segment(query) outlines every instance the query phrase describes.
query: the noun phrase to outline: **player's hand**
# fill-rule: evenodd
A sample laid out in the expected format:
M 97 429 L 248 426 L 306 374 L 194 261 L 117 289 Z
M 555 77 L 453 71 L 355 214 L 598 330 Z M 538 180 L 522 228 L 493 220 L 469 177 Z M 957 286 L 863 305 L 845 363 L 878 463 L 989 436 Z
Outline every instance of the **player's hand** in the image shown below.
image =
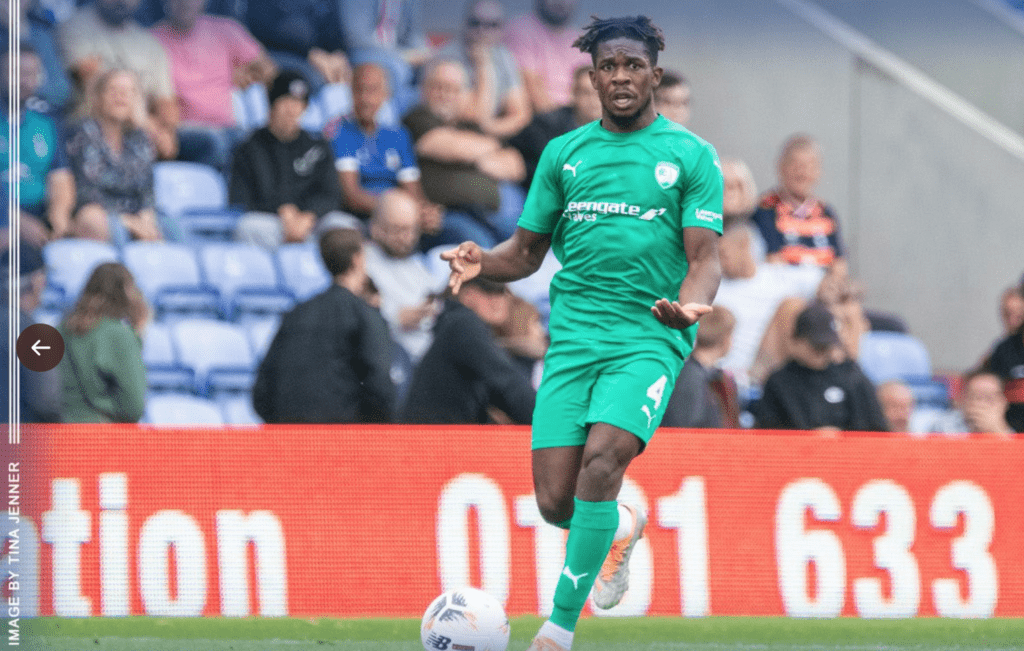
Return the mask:
M 449 262 L 451 272 L 448 285 L 451 289 L 453 294 L 457 294 L 463 282 L 473 279 L 480 274 L 482 266 L 482 248 L 474 242 L 466 241 L 455 248 L 445 251 L 440 254 L 441 259 Z
M 694 324 L 703 316 L 711 312 L 713 307 L 704 304 L 694 303 L 681 304 L 677 301 L 670 301 L 663 298 L 658 300 L 651 309 L 654 316 L 663 324 L 671 328 L 682 330 Z

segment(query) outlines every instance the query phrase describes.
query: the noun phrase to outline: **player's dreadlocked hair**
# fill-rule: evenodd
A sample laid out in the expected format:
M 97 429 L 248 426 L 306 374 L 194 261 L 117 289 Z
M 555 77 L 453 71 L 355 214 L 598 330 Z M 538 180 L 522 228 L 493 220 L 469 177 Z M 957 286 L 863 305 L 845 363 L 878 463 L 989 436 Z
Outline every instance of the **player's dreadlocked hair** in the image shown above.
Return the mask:
M 658 51 L 663 50 L 665 45 L 664 36 L 661 29 L 654 24 L 648 16 L 633 16 L 616 18 L 600 19 L 595 16 L 591 16 L 592 21 L 585 29 L 584 33 L 574 41 L 573 46 L 583 52 L 591 54 L 593 60 L 596 55 L 597 46 L 602 42 L 616 38 L 625 37 L 642 42 L 647 50 L 651 65 L 657 65 Z

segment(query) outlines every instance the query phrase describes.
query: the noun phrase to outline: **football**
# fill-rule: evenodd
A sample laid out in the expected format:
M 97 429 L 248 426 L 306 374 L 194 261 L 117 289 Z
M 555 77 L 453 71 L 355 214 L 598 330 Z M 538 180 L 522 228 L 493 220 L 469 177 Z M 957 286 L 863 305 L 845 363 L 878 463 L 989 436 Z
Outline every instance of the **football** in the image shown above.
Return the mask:
M 502 605 L 494 597 L 476 588 L 466 587 L 447 591 L 436 598 L 426 609 L 421 624 L 421 641 L 426 651 L 506 651 L 510 633 L 509 621 Z

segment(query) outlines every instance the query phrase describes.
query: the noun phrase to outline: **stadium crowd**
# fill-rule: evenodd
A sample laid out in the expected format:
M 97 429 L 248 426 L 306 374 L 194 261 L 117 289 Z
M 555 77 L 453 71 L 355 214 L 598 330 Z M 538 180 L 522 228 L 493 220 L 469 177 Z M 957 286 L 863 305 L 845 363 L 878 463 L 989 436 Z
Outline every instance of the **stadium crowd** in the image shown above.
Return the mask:
M 577 0 L 535 0 L 533 12 L 510 18 L 497 0 L 470 0 L 460 23 L 444 34 L 425 34 L 420 0 L 47 0 L 21 0 L 20 77 L 2 86 L 20 93 L 21 182 L 19 223 L 22 327 L 37 321 L 59 326 L 68 344 L 67 360 L 48 375 L 22 369 L 22 421 L 271 422 L 410 422 L 529 423 L 546 347 L 547 284 L 559 265 L 551 253 L 536 276 L 506 286 L 480 280 L 455 297 L 445 292 L 448 272 L 437 253 L 468 238 L 490 247 L 512 234 L 546 142 L 601 117 L 601 105 L 587 75 L 590 59 L 570 46 L 578 33 Z M 663 424 L 678 427 L 893 431 L 913 435 L 1024 432 L 1024 279 L 1005 279 L 999 312 L 1005 331 L 964 375 L 934 376 L 925 351 L 900 315 L 874 311 L 849 268 L 838 214 L 815 190 L 825 161 L 815 137 L 796 133 L 780 145 L 776 178 L 764 193 L 741 158 L 724 157 L 724 233 L 720 241 L 722 280 L 713 313 L 701 323 L 694 353 L 682 371 Z M 690 116 L 690 82 L 679 72 L 667 71 L 654 99 L 659 112 L 685 126 Z M 213 334 L 227 328 L 243 352 L 219 361 L 208 350 L 233 350 Z M 270 280 L 261 286 L 251 260 L 268 264 Z

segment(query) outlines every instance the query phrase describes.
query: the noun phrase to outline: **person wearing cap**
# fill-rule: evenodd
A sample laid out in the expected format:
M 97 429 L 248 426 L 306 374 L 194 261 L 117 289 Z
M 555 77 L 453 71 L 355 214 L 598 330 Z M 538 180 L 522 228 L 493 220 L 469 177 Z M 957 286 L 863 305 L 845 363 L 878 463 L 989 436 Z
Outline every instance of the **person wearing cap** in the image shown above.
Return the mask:
M 267 89 L 270 111 L 268 124 L 254 133 L 236 149 L 231 168 L 228 202 L 247 211 L 239 220 L 235 233 L 236 240 L 273 248 L 282 243 L 308 241 L 332 227 L 359 227 L 356 218 L 338 210 L 341 198 L 331 147 L 320 135 L 307 132 L 301 128 L 300 119 L 308 103 L 311 88 L 306 79 L 297 71 L 285 70 L 276 77 Z
M 20 423 L 43 422 L 62 422 L 62 380 L 58 369 L 36 372 L 19 363 L 20 399 Z M 40 249 L 24 241 L 20 244 L 19 259 L 19 299 L 20 327 L 22 331 L 37 321 L 31 316 L 40 305 L 42 292 L 46 282 L 44 261 Z M 0 273 L 5 279 L 0 290 L 0 299 L 7 305 L 9 300 L 6 276 L 9 265 L 10 249 L 5 249 L 0 256 Z M 9 352 L 8 348 L 9 342 L 8 329 L 12 323 L 5 318 L 5 325 L 0 333 L 0 358 L 8 359 Z M 9 398 L 9 374 L 4 374 L 0 384 L 0 391 Z
M 448 295 L 434 325 L 433 342 L 415 369 L 399 419 L 406 423 L 482 424 L 495 422 L 493 408 L 497 409 L 514 424 L 530 424 L 537 396 L 529 380 L 515 365 L 511 358 L 499 344 L 493 330 L 503 325 L 509 316 L 510 296 L 505 284 L 478 277 L 463 284 L 458 296 Z
M 824 432 L 851 431 L 888 431 L 888 425 L 877 398 L 875 387 L 856 363 L 844 354 L 838 324 L 826 306 L 819 301 L 813 301 L 798 315 L 795 323 L 790 361 L 770 375 L 765 383 L 762 398 L 752 408 L 758 428 L 773 429 L 816 430 Z

